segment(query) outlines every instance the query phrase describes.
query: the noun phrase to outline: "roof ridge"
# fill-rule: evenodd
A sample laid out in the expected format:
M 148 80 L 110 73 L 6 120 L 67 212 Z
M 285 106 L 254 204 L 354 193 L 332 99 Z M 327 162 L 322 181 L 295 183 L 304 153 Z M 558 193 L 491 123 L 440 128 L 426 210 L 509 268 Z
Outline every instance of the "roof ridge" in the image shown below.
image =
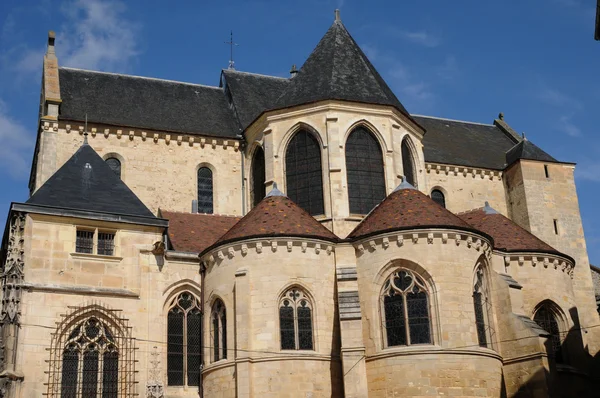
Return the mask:
M 193 215 L 191 216 L 198 215 L 208 216 L 221 217 L 240 218 L 244 216 L 238 215 L 221 214 L 207 213 L 196 213 L 181 211 L 176 211 L 163 209 L 159 209 L 163 212 L 174 213 L 178 214 L 191 215 Z
M 442 120 L 461 123 L 479 125 L 491 127 L 498 127 L 493 124 L 488 124 L 484 123 L 467 121 L 455 119 L 451 119 L 442 117 L 429 116 L 427 115 L 411 114 L 411 116 L 416 117 L 420 117 L 438 120 Z
M 221 90 L 223 88 L 216 86 L 212 86 L 195 83 L 178 81 L 174 80 L 143 76 L 126 74 L 120 73 L 101 71 L 97 71 L 93 70 L 69 67 L 63 67 L 58 68 L 61 69 L 70 70 L 84 72 L 109 75 L 125 77 L 129 78 L 144 79 L 172 83 L 182 84 L 195 86 L 214 89 Z
M 258 73 L 253 72 L 241 71 L 233 69 L 222 69 L 223 72 L 232 73 L 247 74 L 245 75 L 259 76 L 263 77 L 276 79 L 285 80 L 289 81 L 290 79 L 286 77 L 283 77 L 270 75 Z

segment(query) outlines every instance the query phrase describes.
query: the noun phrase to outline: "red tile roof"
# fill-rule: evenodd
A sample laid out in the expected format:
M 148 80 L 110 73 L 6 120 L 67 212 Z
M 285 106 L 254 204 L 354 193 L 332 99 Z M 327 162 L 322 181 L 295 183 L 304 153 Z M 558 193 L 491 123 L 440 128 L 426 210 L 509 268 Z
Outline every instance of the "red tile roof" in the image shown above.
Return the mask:
M 489 207 L 472 210 L 459 215 L 463 220 L 475 228 L 491 236 L 494 240 L 494 248 L 500 250 L 509 252 L 514 251 L 532 251 L 547 252 L 557 254 L 561 253 L 512 221 Z
M 340 239 L 291 200 L 285 196 L 267 196 L 234 226 L 215 243 L 215 245 L 222 243 L 251 238 L 256 237 L 276 237 L 280 236 L 316 238 L 331 241 L 336 241 Z
M 241 217 L 206 214 L 202 214 L 173 212 L 161 210 L 160 213 L 162 217 L 169 220 L 168 235 L 174 250 L 185 252 L 199 253 L 214 243 L 225 233 L 239 221 Z
M 393 192 L 374 209 L 367 216 L 348 236 L 349 239 L 354 239 L 388 231 L 406 229 L 443 227 L 473 230 L 471 226 L 418 190 L 413 188 L 402 188 Z

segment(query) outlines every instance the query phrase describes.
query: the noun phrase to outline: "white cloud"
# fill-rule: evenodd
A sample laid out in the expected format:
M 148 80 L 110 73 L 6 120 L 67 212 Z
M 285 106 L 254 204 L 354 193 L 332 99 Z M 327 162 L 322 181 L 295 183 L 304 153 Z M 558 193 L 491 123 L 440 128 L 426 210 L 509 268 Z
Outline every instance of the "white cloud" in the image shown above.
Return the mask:
M 416 31 L 412 32 L 401 32 L 401 37 L 411 42 L 427 47 L 435 48 L 441 44 L 441 39 L 437 36 L 431 33 L 424 31 Z
M 567 107 L 571 109 L 579 110 L 583 107 L 581 102 L 565 93 L 558 90 L 542 84 L 536 95 L 538 99 L 547 104 L 559 107 Z
M 0 98 L 0 165 L 3 170 L 7 170 L 10 177 L 16 179 L 23 179 L 27 177 L 30 165 L 31 147 L 33 140 L 32 136 L 23 125 L 9 116 L 6 104 Z
M 564 115 L 559 118 L 559 128 L 570 136 L 574 137 L 578 137 L 582 135 L 581 131 L 571 120 L 572 116 L 568 116 Z
M 445 80 L 450 80 L 455 78 L 459 71 L 458 63 L 454 55 L 448 55 L 440 66 L 436 67 L 436 72 L 439 77 Z

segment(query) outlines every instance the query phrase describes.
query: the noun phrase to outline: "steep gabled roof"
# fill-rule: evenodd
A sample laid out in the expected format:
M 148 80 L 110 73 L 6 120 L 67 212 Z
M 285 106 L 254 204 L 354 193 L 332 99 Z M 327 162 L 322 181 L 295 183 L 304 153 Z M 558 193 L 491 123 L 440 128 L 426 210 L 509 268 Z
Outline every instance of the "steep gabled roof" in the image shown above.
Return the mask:
M 47 180 L 24 204 L 76 210 L 121 215 L 155 218 L 152 213 L 142 202 L 112 170 L 90 145 L 83 144 L 70 159 Z
M 536 252 L 541 252 L 564 255 L 532 234 L 515 223 L 492 208 L 486 203 L 485 207 L 458 214 L 459 217 L 473 227 L 493 237 L 494 241 L 494 248 L 500 250 L 508 252 L 525 252 L 529 251 Z
M 546 162 L 558 162 L 558 161 L 533 143 L 525 138 L 520 142 L 506 152 L 506 162 L 508 166 L 516 161 L 522 159 L 529 160 L 534 160 Z
M 88 122 L 93 122 L 121 126 L 213 136 L 234 137 L 239 133 L 239 128 L 221 88 L 143 77 L 66 68 L 61 67 L 59 73 L 62 103 L 60 107 L 60 119 L 83 121 L 87 113 Z
M 211 247 L 230 242 L 261 237 L 301 237 L 319 239 L 334 242 L 340 239 L 308 213 L 283 194 L 275 187 L 267 196 L 226 233 L 217 240 Z
M 366 216 L 360 224 L 348 235 L 348 239 L 356 239 L 397 230 L 435 228 L 454 228 L 466 230 L 474 230 L 471 226 L 449 211 L 435 202 L 430 198 L 407 183 L 403 182 L 397 189 L 388 196 Z
M 336 20 L 318 44 L 297 74 L 292 80 L 277 102 L 277 108 L 282 108 L 325 100 L 342 100 L 394 106 L 408 116 L 407 111 L 394 94 L 343 25 L 340 20 Z
M 175 212 L 160 210 L 159 214 L 169 221 L 168 236 L 173 249 L 177 251 L 195 253 L 199 253 L 208 247 L 213 244 L 239 221 L 241 217 L 209 214 L 187 213 Z
M 264 111 L 274 108 L 277 100 L 289 83 L 290 79 L 238 71 L 230 69 L 222 70 L 222 76 L 226 86 L 230 91 L 235 110 L 242 129 L 246 128 Z

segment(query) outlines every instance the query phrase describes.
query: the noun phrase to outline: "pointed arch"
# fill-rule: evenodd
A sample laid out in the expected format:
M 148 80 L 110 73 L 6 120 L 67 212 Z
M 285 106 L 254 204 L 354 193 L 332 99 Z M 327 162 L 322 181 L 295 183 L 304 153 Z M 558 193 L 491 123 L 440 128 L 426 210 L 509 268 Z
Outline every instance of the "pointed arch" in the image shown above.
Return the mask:
M 211 309 L 210 325 L 213 357 L 213 363 L 227 358 L 227 321 L 226 308 L 224 302 L 220 298 L 216 298 L 212 304 Z
M 266 179 L 265 155 L 262 146 L 256 145 L 255 151 L 253 151 L 251 164 L 250 193 L 251 202 L 253 207 L 257 205 L 266 195 L 266 189 L 265 185 Z
M 534 310 L 533 320 L 549 334 L 546 345 L 546 349 L 549 360 L 555 363 L 566 363 L 567 354 L 564 340 L 568 327 L 565 315 L 560 306 L 550 299 L 546 299 L 538 304 Z
M 478 343 L 480 347 L 489 348 L 493 348 L 495 337 L 495 330 L 493 327 L 493 320 L 491 296 L 491 282 L 489 272 L 489 265 L 485 259 L 480 258 L 475 267 L 473 282 L 473 301 L 475 317 L 475 321 Z
M 301 128 L 293 134 L 287 146 L 285 155 L 286 193 L 289 198 L 313 216 L 324 214 L 323 177 L 321 151 L 321 147 L 317 138 L 307 129 Z
M 279 320 L 280 342 L 281 350 L 314 350 L 314 328 L 313 324 L 314 316 L 314 301 L 306 289 L 298 285 L 294 284 L 286 288 L 284 292 L 279 298 Z
M 377 139 L 370 130 L 362 125 L 357 125 L 348 136 L 345 146 L 345 153 L 348 193 L 350 213 L 357 214 L 367 214 L 379 203 L 384 199 L 386 195 L 384 166 L 382 149 Z
M 408 135 L 403 138 L 401 145 L 401 153 L 403 169 L 403 173 L 407 181 L 408 182 L 415 187 L 418 187 L 415 148 L 413 143 Z

